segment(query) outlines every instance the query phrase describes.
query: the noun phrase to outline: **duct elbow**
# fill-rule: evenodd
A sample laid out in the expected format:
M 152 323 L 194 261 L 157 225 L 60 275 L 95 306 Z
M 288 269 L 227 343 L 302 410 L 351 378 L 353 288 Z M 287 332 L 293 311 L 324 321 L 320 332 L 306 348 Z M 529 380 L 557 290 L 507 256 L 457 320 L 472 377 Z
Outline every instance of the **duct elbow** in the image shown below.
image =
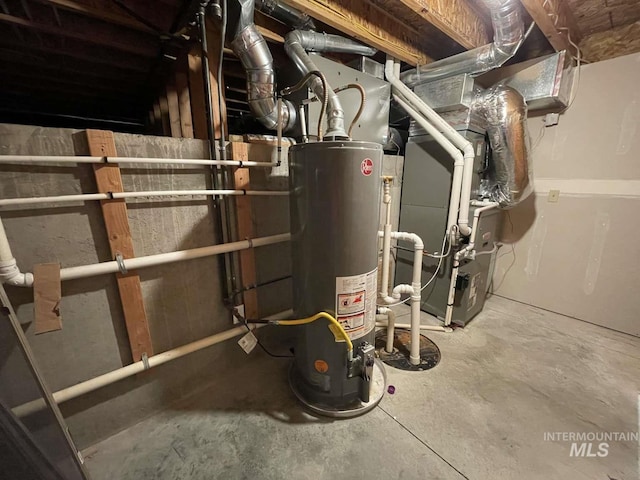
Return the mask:
M 404 72 L 399 78 L 410 87 L 419 82 L 433 81 L 462 73 L 479 74 L 501 66 L 515 54 L 524 40 L 524 28 L 519 0 L 481 0 L 490 11 L 494 35 L 493 43 L 489 44 Z
M 498 203 L 501 208 L 509 208 L 515 206 L 527 197 L 532 191 L 531 170 L 527 124 L 527 106 L 522 95 L 513 88 L 501 85 L 497 85 L 489 89 L 481 95 L 477 102 L 475 110 L 487 120 L 487 131 L 493 154 L 489 167 L 488 176 L 481 187 L 481 195 L 490 201 Z
M 275 93 L 275 75 L 272 56 L 264 39 L 255 24 L 251 23 L 238 32 L 231 44 L 232 49 L 240 60 L 247 73 L 247 93 L 248 103 L 253 115 L 266 127 L 273 130 L 277 128 L 279 117 L 283 126 L 283 131 L 287 131 L 293 128 L 297 119 L 296 109 L 292 103 L 288 101 L 282 102 L 282 109 L 279 113 Z

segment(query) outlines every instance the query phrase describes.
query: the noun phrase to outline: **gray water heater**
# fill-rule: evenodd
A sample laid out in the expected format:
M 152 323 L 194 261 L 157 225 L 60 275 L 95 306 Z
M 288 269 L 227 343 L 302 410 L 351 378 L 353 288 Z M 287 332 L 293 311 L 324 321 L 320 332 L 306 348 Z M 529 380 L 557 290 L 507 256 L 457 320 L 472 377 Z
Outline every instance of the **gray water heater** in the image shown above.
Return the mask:
M 327 321 L 321 320 L 298 327 L 289 381 L 296 396 L 313 411 L 330 416 L 347 417 L 366 412 L 379 402 L 384 392 L 384 372 L 381 362 L 374 360 L 375 322 L 377 283 L 379 209 L 381 192 L 382 148 L 380 144 L 357 141 L 326 141 L 294 145 L 289 151 L 291 197 L 290 202 L 293 266 L 294 310 L 297 318 L 307 317 L 323 311 L 330 313 L 341 323 L 353 343 L 353 361 L 348 360 L 345 341 L 337 341 Z

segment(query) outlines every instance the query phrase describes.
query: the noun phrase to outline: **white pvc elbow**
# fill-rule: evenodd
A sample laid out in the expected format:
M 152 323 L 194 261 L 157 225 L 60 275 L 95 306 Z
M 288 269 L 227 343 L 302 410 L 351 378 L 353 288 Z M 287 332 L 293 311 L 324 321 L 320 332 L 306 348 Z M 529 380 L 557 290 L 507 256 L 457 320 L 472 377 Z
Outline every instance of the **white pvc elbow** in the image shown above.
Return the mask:
M 32 273 L 22 273 L 18 267 L 15 258 L 0 262 L 0 283 L 13 286 L 26 287 L 31 287 L 33 284 L 34 278 Z

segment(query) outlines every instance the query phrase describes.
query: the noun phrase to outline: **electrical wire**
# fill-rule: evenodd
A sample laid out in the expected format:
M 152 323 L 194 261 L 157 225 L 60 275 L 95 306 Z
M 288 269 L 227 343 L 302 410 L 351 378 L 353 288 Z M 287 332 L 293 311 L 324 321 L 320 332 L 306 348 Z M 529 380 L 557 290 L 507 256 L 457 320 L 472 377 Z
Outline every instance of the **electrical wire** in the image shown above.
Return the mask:
M 297 326 L 311 323 L 320 319 L 325 319 L 329 321 L 329 329 L 336 338 L 341 337 L 346 344 L 349 361 L 353 358 L 353 344 L 349 336 L 342 325 L 338 322 L 334 316 L 326 312 L 320 312 L 314 315 L 304 318 L 299 319 L 283 320 L 251 319 L 247 319 L 244 317 L 234 308 L 231 313 L 237 318 L 243 321 L 243 322 L 247 328 L 249 323 L 265 323 L 270 325 L 285 326 Z
M 347 134 L 350 138 L 352 135 L 352 131 L 355 125 L 363 112 L 365 106 L 366 100 L 366 93 L 364 88 L 360 84 L 356 83 L 352 83 L 338 88 L 333 91 L 337 94 L 341 91 L 349 89 L 357 89 L 360 93 L 361 97 L 361 101 L 360 106 L 349 127 Z
M 289 355 L 275 354 L 269 351 L 262 343 L 255 333 L 255 329 L 252 329 L 244 316 L 240 315 L 240 314 L 235 307 L 232 311 L 232 315 L 243 323 L 243 325 L 247 328 L 248 332 L 252 333 L 256 339 L 257 345 L 268 355 L 275 358 L 293 358 L 295 355 Z
M 287 96 L 304 87 L 310 78 L 315 75 L 321 80 L 323 87 L 323 97 L 322 106 L 318 123 L 318 140 L 322 141 L 322 121 L 328 105 L 327 82 L 323 73 L 317 70 L 314 70 L 309 72 L 296 84 L 281 90 L 280 95 Z
M 322 318 L 328 320 L 331 326 L 336 328 L 329 328 L 335 336 L 341 336 L 347 345 L 347 349 L 351 358 L 353 350 L 353 345 L 351 339 L 344 329 L 344 327 L 330 314 L 326 312 L 320 312 L 309 317 L 299 319 L 287 320 L 273 320 L 268 322 L 271 324 L 289 326 L 296 326 L 311 323 Z

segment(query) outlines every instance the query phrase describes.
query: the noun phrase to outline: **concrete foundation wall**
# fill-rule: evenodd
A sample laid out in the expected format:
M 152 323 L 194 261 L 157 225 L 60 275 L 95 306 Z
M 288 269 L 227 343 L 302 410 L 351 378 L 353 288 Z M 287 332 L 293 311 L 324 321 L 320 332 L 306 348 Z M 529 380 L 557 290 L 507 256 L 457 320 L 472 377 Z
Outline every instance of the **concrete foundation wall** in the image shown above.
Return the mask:
M 115 277 L 111 275 L 64 282 L 61 308 L 63 330 L 34 336 L 32 289 L 6 288 L 21 321 L 49 387 L 55 391 L 118 368 L 132 361 Z M 216 381 L 217 373 L 247 359 L 234 341 L 229 341 L 63 404 L 61 408 L 78 446 L 83 448 L 132 424 L 205 385 Z M 232 327 L 231 319 L 222 302 L 218 258 L 210 257 L 140 270 L 144 301 L 155 352 L 161 352 L 202 338 Z M 35 263 L 58 262 L 65 267 L 111 260 L 99 202 L 79 202 L 58 207 L 47 205 L 0 211 L 15 256 L 23 271 L 30 271 Z M 195 197 L 179 199 L 136 199 L 126 202 L 136 255 L 145 255 L 216 244 L 215 219 L 211 199 Z M 31 166 L 3 165 L 0 169 L 0 195 L 4 198 L 97 192 L 92 166 L 71 164 L 62 166 Z M 8 125 L 0 125 L 0 154 L 88 154 L 83 131 Z M 150 169 L 146 166 L 122 167 L 122 177 L 126 191 L 211 188 L 208 167 L 172 166 L 165 169 Z M 207 144 L 198 140 L 115 134 L 117 151 L 120 156 L 207 158 Z M 288 199 L 284 197 L 258 197 L 256 204 L 257 236 L 288 231 Z M 270 278 L 288 275 L 290 270 L 288 245 L 284 244 L 256 250 L 259 276 Z M 268 292 L 259 292 L 265 315 L 289 308 L 290 281 L 270 285 Z M 269 178 L 264 171 L 262 177 L 256 176 L 255 188 L 286 189 L 287 180 Z
M 504 223 L 503 241 L 508 244 L 500 250 L 494 278 L 494 291 L 500 295 L 630 334 L 640 335 L 640 297 L 637 293 L 640 275 L 636 260 L 640 257 L 638 214 L 640 207 L 640 82 L 640 53 L 583 66 L 576 98 L 572 106 L 562 115 L 557 126 L 543 128 L 541 116 L 529 118 L 529 128 L 533 144 L 533 163 L 535 193 L 521 205 L 509 211 Z M 549 193 L 554 190 L 560 193 L 556 203 Z
M 63 330 L 34 336 L 32 289 L 6 288 L 49 387 L 55 391 L 121 367 L 132 362 L 115 276 L 111 275 L 63 282 L 61 310 Z M 173 404 L 178 400 L 212 386 L 222 395 L 234 387 L 219 380 L 221 374 L 253 360 L 230 340 L 62 404 L 61 409 L 79 448 L 85 448 Z M 233 321 L 223 305 L 219 263 L 216 256 L 140 270 L 144 301 L 155 353 L 161 352 L 230 328 Z M 23 271 L 31 271 L 35 263 L 58 262 L 65 267 L 112 260 L 99 202 L 78 203 L 61 206 L 47 205 L 14 209 L 0 208 L 0 213 L 17 261 Z M 188 199 L 134 199 L 126 202 L 136 255 L 145 255 L 216 244 L 216 221 L 211 199 L 196 197 Z M 0 197 L 7 198 L 97 192 L 92 166 L 69 164 L 57 166 L 0 165 Z M 84 131 L 0 124 L 0 154 L 87 155 Z M 122 165 L 122 176 L 126 191 L 211 188 L 208 167 L 129 168 Z M 207 158 L 207 144 L 200 140 L 120 134 L 114 134 L 118 155 L 169 158 Z M 265 236 L 289 231 L 288 197 L 254 197 L 252 204 L 256 236 Z M 257 282 L 264 282 L 290 275 L 291 264 L 289 244 L 280 244 L 256 249 Z M 258 289 L 258 300 L 262 316 L 291 308 L 291 279 L 285 279 Z M 285 161 L 278 169 L 251 169 L 252 189 L 288 190 L 288 168 Z M 250 145 L 249 159 L 264 161 L 275 160 L 275 148 L 263 145 Z M 402 158 L 385 156 L 385 173 L 402 179 Z M 291 331 L 265 331 L 258 334 L 282 349 L 276 342 L 286 340 Z M 396 225 L 400 186 L 398 182 L 394 188 Z

